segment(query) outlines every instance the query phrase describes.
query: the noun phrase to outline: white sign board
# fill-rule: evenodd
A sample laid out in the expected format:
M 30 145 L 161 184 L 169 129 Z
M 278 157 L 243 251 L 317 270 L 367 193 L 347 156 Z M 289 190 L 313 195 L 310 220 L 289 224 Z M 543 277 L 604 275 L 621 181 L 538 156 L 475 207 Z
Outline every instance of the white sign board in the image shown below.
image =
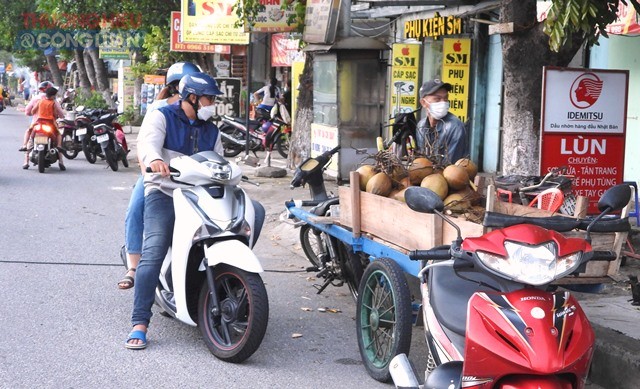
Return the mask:
M 587 69 L 553 68 L 546 68 L 544 81 L 543 132 L 618 134 L 623 134 L 626 121 L 626 98 L 620 98 L 626 96 L 628 77 L 627 72 Z

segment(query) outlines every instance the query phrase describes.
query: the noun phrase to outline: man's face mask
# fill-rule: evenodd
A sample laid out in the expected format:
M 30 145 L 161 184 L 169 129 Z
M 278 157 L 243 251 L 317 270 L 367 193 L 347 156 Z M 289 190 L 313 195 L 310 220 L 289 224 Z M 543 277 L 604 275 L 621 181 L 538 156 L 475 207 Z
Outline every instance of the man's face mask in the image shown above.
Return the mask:
M 209 120 L 209 119 L 215 115 L 215 110 L 216 112 L 215 106 L 212 104 L 204 106 L 203 106 L 201 102 L 200 103 L 200 107 L 198 110 L 197 115 L 198 119 L 205 121 Z M 213 99 L 212 99 L 208 101 L 213 104 Z
M 435 119 L 442 119 L 448 113 L 449 107 L 449 102 L 447 101 L 443 101 L 439 102 L 434 102 L 429 104 L 429 108 L 428 109 L 431 116 Z

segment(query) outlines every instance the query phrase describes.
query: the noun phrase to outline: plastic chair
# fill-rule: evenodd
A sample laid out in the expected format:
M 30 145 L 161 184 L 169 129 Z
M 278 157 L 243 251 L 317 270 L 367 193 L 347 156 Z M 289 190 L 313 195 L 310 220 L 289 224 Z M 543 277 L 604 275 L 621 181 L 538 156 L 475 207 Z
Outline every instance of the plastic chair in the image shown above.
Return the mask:
M 562 205 L 564 201 L 564 197 L 563 193 L 560 189 L 556 188 L 549 188 L 540 193 L 530 202 L 529 207 L 535 207 L 549 211 L 556 212 Z

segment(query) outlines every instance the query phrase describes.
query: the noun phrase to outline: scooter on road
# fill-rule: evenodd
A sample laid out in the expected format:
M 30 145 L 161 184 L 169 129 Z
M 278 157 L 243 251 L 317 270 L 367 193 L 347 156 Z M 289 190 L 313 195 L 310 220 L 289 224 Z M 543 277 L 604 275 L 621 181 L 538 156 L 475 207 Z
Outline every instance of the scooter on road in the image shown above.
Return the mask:
M 269 306 L 267 292 L 260 275 L 263 270 L 259 260 L 252 250 L 257 241 L 262 225 L 256 222 L 257 212 L 262 212 L 238 185 L 244 178 L 239 167 L 212 151 L 205 151 L 193 155 L 174 158 L 170 162 L 172 180 L 188 185 L 174 190 L 173 197 L 175 216 L 172 244 L 163 262 L 155 295 L 155 303 L 161 307 L 165 314 L 191 326 L 198 326 L 209 351 L 221 360 L 238 363 L 247 359 L 259 348 L 266 331 L 269 313 Z M 126 255 L 121 251 L 122 260 L 128 269 Z

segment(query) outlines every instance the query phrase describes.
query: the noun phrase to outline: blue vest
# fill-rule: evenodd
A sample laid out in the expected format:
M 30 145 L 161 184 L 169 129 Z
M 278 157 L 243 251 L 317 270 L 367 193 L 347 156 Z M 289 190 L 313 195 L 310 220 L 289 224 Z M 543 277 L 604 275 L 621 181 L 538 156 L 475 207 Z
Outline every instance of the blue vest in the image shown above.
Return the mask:
M 192 125 L 179 104 L 173 104 L 157 109 L 165 116 L 166 124 L 166 134 L 163 148 L 186 155 L 191 155 L 200 151 L 204 151 L 213 150 L 218 136 L 218 129 L 216 125 L 208 121 L 196 120 Z

